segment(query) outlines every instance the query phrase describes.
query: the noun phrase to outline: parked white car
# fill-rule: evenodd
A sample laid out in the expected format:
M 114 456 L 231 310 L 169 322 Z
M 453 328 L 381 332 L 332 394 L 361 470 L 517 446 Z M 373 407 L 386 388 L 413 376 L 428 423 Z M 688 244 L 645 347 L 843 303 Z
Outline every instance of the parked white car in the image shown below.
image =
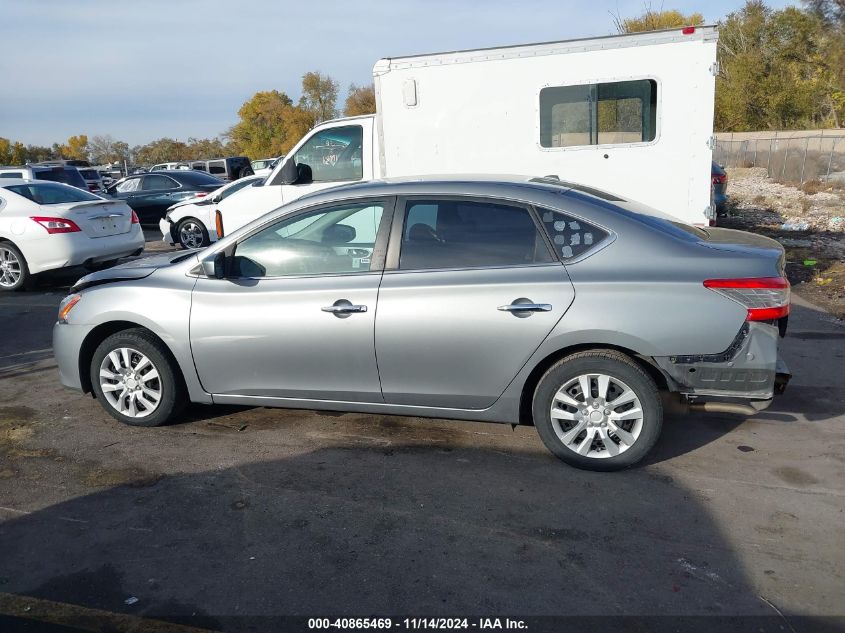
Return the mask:
M 45 271 L 64 267 L 84 265 L 90 268 L 106 267 L 122 257 L 139 254 L 144 250 L 144 237 L 136 214 L 123 201 L 109 200 L 74 187 L 59 183 L 8 178 L 0 180 L 0 292 L 22 288 L 32 276 Z
M 177 244 L 186 249 L 204 247 L 217 240 L 217 234 L 215 228 L 215 218 L 216 204 L 237 192 L 250 186 L 257 186 L 263 184 L 263 176 L 249 176 L 231 182 L 207 195 L 194 197 L 175 204 L 168 208 L 166 215 L 159 224 L 165 242 L 172 244 Z

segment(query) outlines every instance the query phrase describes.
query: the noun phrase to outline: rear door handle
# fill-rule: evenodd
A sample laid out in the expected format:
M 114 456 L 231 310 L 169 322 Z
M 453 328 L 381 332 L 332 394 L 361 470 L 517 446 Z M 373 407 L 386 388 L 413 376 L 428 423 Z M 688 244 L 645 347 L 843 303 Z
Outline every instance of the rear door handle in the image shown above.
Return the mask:
M 513 303 L 506 305 L 498 306 L 498 311 L 518 312 L 547 312 L 552 311 L 553 308 L 551 304 L 539 303 Z

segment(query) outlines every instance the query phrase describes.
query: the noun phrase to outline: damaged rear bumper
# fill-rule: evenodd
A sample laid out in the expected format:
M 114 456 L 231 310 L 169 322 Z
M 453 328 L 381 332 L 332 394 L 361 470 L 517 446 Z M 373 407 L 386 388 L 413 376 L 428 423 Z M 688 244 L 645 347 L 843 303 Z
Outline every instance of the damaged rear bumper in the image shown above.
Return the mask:
M 729 347 L 720 354 L 655 357 L 655 361 L 669 381 L 670 389 L 679 393 L 692 403 L 714 403 L 702 409 L 729 411 L 734 403 L 737 414 L 745 407 L 745 412 L 752 413 L 767 406 L 774 395 L 783 393 L 791 375 L 785 363 L 778 353 L 779 328 L 767 323 L 751 322 L 745 323 Z M 715 406 L 721 403 L 727 406 Z

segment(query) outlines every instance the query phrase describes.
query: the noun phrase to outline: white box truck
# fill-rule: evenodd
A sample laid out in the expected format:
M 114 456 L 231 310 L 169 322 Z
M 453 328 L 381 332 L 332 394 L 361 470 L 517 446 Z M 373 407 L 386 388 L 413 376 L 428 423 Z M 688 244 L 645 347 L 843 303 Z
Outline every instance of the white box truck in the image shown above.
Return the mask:
M 373 68 L 378 113 L 323 122 L 303 137 L 260 187 L 251 187 L 219 203 L 224 232 L 230 232 L 267 212 L 311 192 L 344 183 L 388 177 L 441 174 L 509 174 L 549 176 L 605 190 L 636 201 L 695 225 L 706 225 L 715 215 L 711 202 L 711 166 L 717 34 L 714 25 L 547 43 L 380 59 Z

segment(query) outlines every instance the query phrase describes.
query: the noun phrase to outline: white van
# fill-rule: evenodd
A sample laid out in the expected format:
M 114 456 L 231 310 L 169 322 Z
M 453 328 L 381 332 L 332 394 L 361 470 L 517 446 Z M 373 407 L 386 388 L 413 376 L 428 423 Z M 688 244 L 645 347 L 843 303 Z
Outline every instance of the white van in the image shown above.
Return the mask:
M 662 31 L 528 45 L 382 59 L 373 68 L 378 114 L 328 121 L 317 126 L 294 147 L 260 187 L 254 187 L 218 204 L 224 230 L 229 233 L 260 215 L 311 192 L 344 183 L 381 178 L 419 175 L 476 173 L 550 176 L 613 192 L 693 224 L 706 226 L 715 216 L 710 194 L 713 116 L 718 32 L 712 25 Z

